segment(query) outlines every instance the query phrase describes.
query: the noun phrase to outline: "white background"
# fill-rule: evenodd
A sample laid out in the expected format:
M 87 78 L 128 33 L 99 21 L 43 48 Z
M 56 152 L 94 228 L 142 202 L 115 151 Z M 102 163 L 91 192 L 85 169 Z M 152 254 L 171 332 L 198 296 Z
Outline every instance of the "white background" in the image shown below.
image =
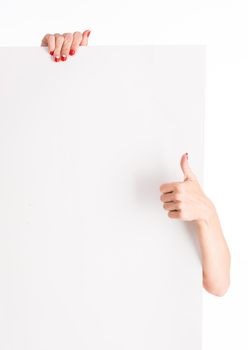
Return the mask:
M 43 35 L 48 32 L 61 32 L 91 29 L 90 45 L 115 44 L 207 44 L 207 84 L 206 109 L 205 192 L 214 202 L 220 216 L 224 233 L 230 248 L 232 257 L 231 286 L 226 295 L 220 299 L 204 292 L 204 330 L 203 334 L 204 350 L 231 349 L 248 349 L 246 317 L 248 306 L 247 297 L 248 293 L 247 270 L 248 265 L 246 212 L 248 191 L 246 182 L 248 177 L 247 156 L 245 149 L 247 149 L 248 87 L 248 49 L 247 45 L 248 21 L 247 0 L 189 0 L 160 1 L 130 0 L 120 1 L 116 0 L 52 1 L 26 1 L 6 1 L 1 5 L 0 20 L 0 46 L 39 46 Z

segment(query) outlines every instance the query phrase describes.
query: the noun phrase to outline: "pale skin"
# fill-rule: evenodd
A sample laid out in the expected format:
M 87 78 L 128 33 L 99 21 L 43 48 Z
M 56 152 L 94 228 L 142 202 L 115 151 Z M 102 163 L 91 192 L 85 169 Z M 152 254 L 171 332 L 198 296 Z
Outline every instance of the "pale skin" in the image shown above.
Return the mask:
M 196 232 L 199 243 L 202 261 L 203 285 L 206 291 L 216 296 L 223 296 L 227 291 L 230 284 L 230 270 L 231 258 L 229 249 L 224 236 L 216 208 L 211 200 L 205 194 L 196 176 L 190 167 L 187 152 L 181 156 L 180 164 L 184 177 L 183 181 L 177 182 L 164 183 L 159 186 L 160 196 L 160 200 L 169 218 L 174 219 L 194 222 L 196 226 Z M 87 46 L 90 30 L 85 30 L 84 32 L 46 34 L 42 40 L 41 45 L 47 47 L 55 62 L 66 61 L 69 56 L 73 56 L 78 50 L 80 46 Z

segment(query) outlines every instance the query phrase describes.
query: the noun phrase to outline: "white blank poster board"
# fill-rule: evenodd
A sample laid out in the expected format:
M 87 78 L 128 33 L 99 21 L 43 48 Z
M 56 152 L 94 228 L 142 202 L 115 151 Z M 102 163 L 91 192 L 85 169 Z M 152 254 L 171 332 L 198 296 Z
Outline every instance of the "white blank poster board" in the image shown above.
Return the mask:
M 199 350 L 201 346 L 201 303 L 202 273 L 200 257 L 194 223 L 169 218 L 161 203 L 159 187 L 163 182 L 184 181 L 179 159 L 184 152 L 189 152 L 191 166 L 202 184 L 203 177 L 205 62 L 205 46 L 98 46 L 92 47 L 81 47 L 78 53 L 66 62 L 54 63 L 44 48 L 0 48 L 0 96 L 1 100 L 0 135 L 0 349 L 5 350 L 183 350 Z

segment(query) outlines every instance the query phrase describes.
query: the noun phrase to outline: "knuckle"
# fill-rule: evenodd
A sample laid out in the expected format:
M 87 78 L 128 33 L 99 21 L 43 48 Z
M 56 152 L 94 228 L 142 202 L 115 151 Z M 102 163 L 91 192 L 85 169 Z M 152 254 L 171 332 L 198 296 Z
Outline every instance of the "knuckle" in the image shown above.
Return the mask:
M 177 203 L 177 207 L 180 211 L 181 210 L 184 208 L 183 202 L 179 202 Z
M 184 188 L 183 183 L 177 183 L 176 186 L 176 193 L 183 193 L 184 192 Z
M 163 192 L 164 184 L 161 184 L 159 188 L 160 192 Z
M 49 39 L 50 35 L 48 32 L 47 35 L 46 33 L 42 39 L 42 41 L 41 41 L 43 45 L 41 46 L 45 45 L 43 46 L 47 46 L 49 42 Z
M 64 34 L 64 42 L 68 43 L 69 42 L 72 40 L 72 34 L 71 33 L 68 33 Z
M 179 219 L 183 219 L 184 215 L 183 212 L 178 212 L 178 217 Z
M 182 194 L 180 192 L 176 192 L 174 195 L 174 199 L 177 201 L 181 201 L 182 199 Z
M 81 32 L 77 31 L 73 33 L 74 37 L 79 38 L 77 37 L 81 37 L 82 33 L 81 35 Z
M 167 210 L 171 210 L 171 204 L 169 203 L 165 203 L 164 208 Z
M 70 45 L 70 41 L 65 39 L 63 43 L 63 50 L 67 50 Z
M 49 35 L 48 40 L 49 43 L 55 43 L 55 36 L 53 35 Z
M 65 40 L 64 39 L 63 35 L 58 34 L 60 35 L 55 36 L 56 40 L 56 42 L 61 43 Z

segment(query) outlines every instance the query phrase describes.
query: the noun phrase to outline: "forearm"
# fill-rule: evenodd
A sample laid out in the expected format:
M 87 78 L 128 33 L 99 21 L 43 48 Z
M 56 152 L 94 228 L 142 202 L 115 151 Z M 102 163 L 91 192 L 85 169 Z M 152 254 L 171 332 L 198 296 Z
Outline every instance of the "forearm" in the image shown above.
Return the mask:
M 209 201 L 209 208 L 206 214 L 206 220 L 196 220 L 197 234 L 202 257 L 203 279 L 203 287 L 209 292 L 217 296 L 221 296 L 225 294 L 230 282 L 230 267 L 231 259 L 229 250 L 223 234 L 218 215 L 216 209 L 211 201 Z

